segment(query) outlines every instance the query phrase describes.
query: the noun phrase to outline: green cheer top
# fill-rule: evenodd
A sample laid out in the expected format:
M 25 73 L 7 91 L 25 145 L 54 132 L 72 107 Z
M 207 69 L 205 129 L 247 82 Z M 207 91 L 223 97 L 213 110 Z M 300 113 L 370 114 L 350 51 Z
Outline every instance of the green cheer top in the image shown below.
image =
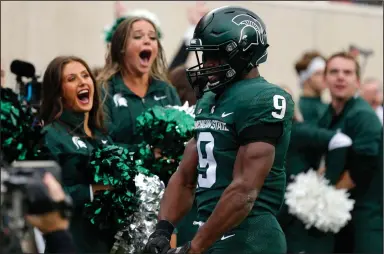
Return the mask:
M 383 131 L 382 126 L 374 111 L 367 102 L 358 96 L 353 96 L 345 105 L 341 113 L 337 115 L 332 106 L 329 106 L 324 116 L 320 119 L 319 124 L 329 129 L 343 132 L 351 138 L 353 143 L 351 147 L 332 150 L 326 154 L 326 171 L 325 175 L 333 184 L 337 183 L 344 170 L 348 170 L 352 179 L 356 186 L 350 190 L 351 198 L 355 200 L 354 209 L 352 213 L 352 220 L 343 232 L 349 231 L 354 237 L 354 243 L 353 250 L 337 250 L 344 253 L 383 253 L 383 142 Z
M 91 201 L 93 193 L 90 186 L 91 182 L 91 178 L 90 174 L 87 170 L 88 162 L 93 149 L 107 145 L 111 145 L 112 141 L 109 137 L 104 135 L 99 131 L 91 128 L 95 138 L 90 138 L 85 134 L 83 126 L 84 117 L 84 113 L 76 113 L 64 110 L 59 119 L 44 127 L 46 132 L 45 143 L 51 153 L 52 159 L 58 162 L 61 167 L 62 173 L 62 183 L 64 191 L 72 197 L 75 208 L 70 224 L 70 230 L 74 240 L 78 253 L 87 253 L 91 252 L 96 253 L 109 252 L 113 239 L 113 232 L 99 232 L 98 228 L 90 223 L 83 215 L 84 204 Z
M 116 74 L 110 81 L 105 102 L 105 109 L 107 117 L 106 123 L 110 136 L 116 143 L 120 143 L 126 145 L 133 145 L 141 142 L 141 137 L 135 133 L 135 127 L 136 118 L 149 108 L 156 106 L 181 105 L 181 103 L 175 88 L 168 84 L 162 81 L 154 79 L 151 80 L 148 90 L 145 96 L 142 98 L 132 92 L 125 84 L 120 74 Z M 105 96 L 103 96 L 103 101 Z
M 325 153 L 328 149 L 329 142 L 336 133 L 336 131 L 330 130 L 323 128 L 318 128 L 314 123 L 301 122 L 293 122 L 290 143 L 286 159 L 286 163 L 287 185 L 292 181 L 292 176 L 305 172 L 312 168 L 316 170 L 319 166 L 321 155 Z M 333 249 L 334 235 L 331 233 L 323 233 L 315 228 L 307 229 L 303 223 L 296 217 L 289 213 L 288 206 L 284 203 L 279 213 L 278 218 L 280 224 L 285 234 L 288 253 L 332 253 Z
M 299 100 L 299 109 L 302 114 L 303 118 L 306 122 L 317 122 L 324 113 L 328 105 L 322 102 L 320 97 L 311 97 L 301 96 Z

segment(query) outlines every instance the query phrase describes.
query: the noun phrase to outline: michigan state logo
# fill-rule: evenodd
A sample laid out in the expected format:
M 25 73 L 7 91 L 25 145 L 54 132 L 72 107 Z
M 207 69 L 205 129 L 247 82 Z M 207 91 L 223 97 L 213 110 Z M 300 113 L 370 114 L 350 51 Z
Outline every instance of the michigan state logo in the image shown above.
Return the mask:
M 251 42 L 243 46 L 243 51 L 244 51 L 248 50 L 250 46 L 255 45 L 259 45 L 260 42 L 263 45 L 267 44 L 266 43 L 266 32 L 264 29 L 262 24 L 257 20 L 251 16 L 247 14 L 240 14 L 236 16 L 232 19 L 233 23 L 239 26 L 242 26 L 241 32 L 240 39 L 238 43 L 242 42 Z M 250 36 L 254 36 L 256 38 L 249 38 Z
M 127 101 L 124 97 L 123 98 L 121 94 L 116 94 L 113 96 L 113 100 L 116 107 L 122 106 L 124 107 L 128 107 L 128 105 Z
M 75 136 L 73 137 L 72 138 L 72 142 L 73 142 L 77 149 L 82 148 L 87 148 L 86 144 L 82 141 L 81 141 L 79 137 Z

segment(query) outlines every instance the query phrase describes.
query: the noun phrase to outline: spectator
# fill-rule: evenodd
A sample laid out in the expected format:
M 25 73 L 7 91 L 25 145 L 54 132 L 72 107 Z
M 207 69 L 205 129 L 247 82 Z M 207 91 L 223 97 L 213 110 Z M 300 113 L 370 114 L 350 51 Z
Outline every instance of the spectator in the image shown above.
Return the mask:
M 377 79 L 371 78 L 369 78 L 364 81 L 361 86 L 360 90 L 360 94 L 363 99 L 366 100 L 375 111 L 381 122 L 383 125 L 383 108 L 382 103 L 383 85 L 381 81 Z

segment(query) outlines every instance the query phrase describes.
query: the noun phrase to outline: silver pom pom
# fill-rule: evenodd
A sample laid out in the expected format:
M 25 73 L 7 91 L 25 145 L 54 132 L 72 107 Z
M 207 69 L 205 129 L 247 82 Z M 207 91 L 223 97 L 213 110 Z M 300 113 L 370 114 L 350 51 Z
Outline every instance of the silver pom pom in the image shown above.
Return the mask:
M 112 249 L 111 253 L 139 253 L 145 246 L 150 235 L 155 229 L 158 214 L 160 206 L 160 201 L 163 195 L 165 187 L 163 182 L 156 176 L 149 177 L 139 173 L 135 178 L 135 184 L 137 189 L 136 194 L 140 202 L 137 211 L 132 216 L 132 221 L 129 226 L 129 227 L 124 230 L 117 233 L 115 237 L 118 240 Z M 125 232 L 127 235 L 127 241 L 123 235 Z

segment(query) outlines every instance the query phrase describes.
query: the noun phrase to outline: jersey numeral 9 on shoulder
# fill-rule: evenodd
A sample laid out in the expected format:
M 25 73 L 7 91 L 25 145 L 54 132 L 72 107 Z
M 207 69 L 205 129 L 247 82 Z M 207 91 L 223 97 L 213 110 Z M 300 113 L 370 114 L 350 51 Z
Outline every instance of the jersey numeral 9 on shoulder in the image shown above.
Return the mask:
M 279 119 L 283 119 L 285 115 L 286 109 L 286 101 L 284 97 L 280 95 L 274 95 L 273 98 L 273 104 L 274 108 L 278 111 L 274 111 L 271 113 L 273 117 Z

